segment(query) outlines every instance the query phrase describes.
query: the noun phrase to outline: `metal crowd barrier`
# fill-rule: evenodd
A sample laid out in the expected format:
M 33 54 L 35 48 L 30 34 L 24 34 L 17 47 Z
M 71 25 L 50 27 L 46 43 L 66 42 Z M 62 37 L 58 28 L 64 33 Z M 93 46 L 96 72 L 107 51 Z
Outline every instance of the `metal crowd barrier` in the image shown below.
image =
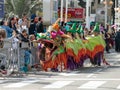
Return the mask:
M 36 54 L 38 50 L 38 46 L 36 45 L 39 43 L 31 42 L 27 43 L 25 42 L 21 42 L 17 41 L 16 43 L 17 47 L 14 47 L 14 46 L 13 42 L 14 43 L 13 39 L 5 39 L 0 45 L 3 45 L 1 46 L 0 47 L 0 71 L 4 70 L 5 72 L 6 70 L 6 74 L 7 76 L 12 75 L 13 72 L 18 73 L 15 75 L 19 75 L 22 73 L 20 72 L 25 72 L 27 71 L 25 67 L 27 63 L 28 64 L 30 65 L 30 67 L 36 64 L 39 64 L 39 60 L 37 58 L 37 54 Z
M 18 55 L 16 53 L 19 51 L 17 49 L 13 49 L 12 39 L 6 39 L 4 40 L 3 40 L 1 45 L 2 45 L 0 49 L 0 70 L 1 72 L 0 73 L 2 73 L 2 71 L 6 71 L 6 75 L 9 76 L 11 74 L 12 74 L 13 71 L 18 69 L 18 59 L 17 61 Z

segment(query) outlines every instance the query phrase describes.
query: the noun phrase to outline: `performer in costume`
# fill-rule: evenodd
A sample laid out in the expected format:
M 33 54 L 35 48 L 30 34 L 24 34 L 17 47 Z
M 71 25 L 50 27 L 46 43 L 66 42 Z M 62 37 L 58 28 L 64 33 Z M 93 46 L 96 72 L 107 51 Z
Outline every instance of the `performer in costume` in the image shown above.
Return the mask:
M 84 40 L 85 38 L 84 33 L 83 26 L 80 24 L 77 29 L 77 33 L 76 34 L 78 35 L 75 35 L 80 37 L 80 39 Z
M 42 61 L 42 63 L 43 69 L 47 71 L 48 68 L 55 69 L 57 69 L 60 65 L 61 67 L 61 72 L 62 70 L 62 66 L 64 63 L 64 68 L 67 69 L 72 69 L 70 70 L 76 69 L 80 66 L 83 66 L 84 61 L 86 58 L 86 56 L 90 56 L 88 57 L 92 60 L 92 64 L 101 66 L 100 65 L 101 63 L 101 58 L 103 54 L 105 45 L 104 41 L 99 34 L 98 27 L 97 23 L 96 26 L 94 28 L 94 37 L 88 37 L 86 41 L 84 41 L 84 38 L 72 37 L 72 34 L 76 35 L 75 34 L 76 32 L 80 32 L 78 33 L 83 36 L 83 32 L 84 34 L 82 27 L 79 26 L 76 30 L 76 26 L 77 25 L 73 24 L 72 29 L 68 30 L 69 33 L 67 35 L 62 32 L 59 27 L 58 22 L 57 20 L 57 23 L 56 23 L 52 25 L 52 29 L 50 30 L 51 38 L 53 42 L 53 48 L 51 49 L 51 53 L 49 58 L 47 59 L 49 60 Z M 78 31 L 79 30 L 81 31 Z
M 79 67 L 83 66 L 83 57 L 85 53 L 85 49 L 83 43 L 81 38 L 80 40 L 79 34 L 81 33 L 77 34 L 78 30 L 82 29 L 80 27 L 79 25 L 77 29 L 76 28 L 76 24 L 73 24 L 72 29 L 68 30 L 68 34 L 72 36 L 72 40 L 70 39 L 66 39 L 65 46 L 66 46 L 66 50 L 68 63 L 67 65 L 68 69 L 73 70 L 73 69 L 77 69 Z
M 106 45 L 105 46 L 105 41 L 104 40 L 100 34 L 99 24 L 97 22 L 93 30 L 93 35 L 94 33 L 93 37 L 91 37 L 87 40 L 89 40 L 89 46 L 91 47 L 87 47 L 90 49 L 86 49 L 89 51 L 87 51 L 89 54 L 90 60 L 91 58 L 91 62 L 94 66 L 95 65 L 101 66 L 101 61 L 102 59 L 104 63 L 105 62 L 104 53 L 104 49 Z M 106 64 L 108 64 L 107 61 Z
M 64 65 L 64 67 L 67 68 L 66 62 L 67 62 L 65 51 L 64 52 L 63 38 L 70 38 L 70 36 L 65 34 L 63 34 L 65 33 L 60 30 L 60 25 L 59 27 L 58 23 L 60 20 L 59 18 L 52 26 L 52 30 L 50 31 L 51 37 L 51 38 L 53 41 L 53 45 L 54 45 L 49 59 L 44 62 L 42 62 L 42 65 L 45 71 L 46 70 L 49 68 L 57 68 L 60 64 L 61 66 L 61 68 L 63 63 Z M 62 72 L 62 68 L 61 69 Z

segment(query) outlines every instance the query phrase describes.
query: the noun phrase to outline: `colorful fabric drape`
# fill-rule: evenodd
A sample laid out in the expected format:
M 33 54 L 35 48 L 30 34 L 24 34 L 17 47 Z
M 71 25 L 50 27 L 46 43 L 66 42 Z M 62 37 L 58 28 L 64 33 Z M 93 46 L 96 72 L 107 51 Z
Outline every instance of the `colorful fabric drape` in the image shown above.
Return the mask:
M 76 68 L 83 65 L 85 59 L 87 59 L 84 57 L 88 57 L 94 59 L 94 58 L 97 54 L 102 52 L 103 54 L 105 46 L 105 42 L 101 35 L 92 37 L 87 37 L 87 40 L 76 39 L 72 40 L 69 39 L 65 41 L 64 46 L 63 48 L 63 46 L 59 46 L 53 53 L 52 57 L 49 61 L 45 61 L 43 65 L 43 69 L 46 70 L 49 68 L 57 68 L 60 64 L 60 66 L 63 65 L 64 65 L 64 69 L 72 68 Z

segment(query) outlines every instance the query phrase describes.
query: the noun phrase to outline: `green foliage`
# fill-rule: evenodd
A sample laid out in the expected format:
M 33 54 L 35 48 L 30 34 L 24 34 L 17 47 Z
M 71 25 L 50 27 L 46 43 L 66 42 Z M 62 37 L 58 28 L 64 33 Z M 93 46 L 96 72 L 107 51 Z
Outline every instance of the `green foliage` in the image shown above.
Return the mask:
M 30 14 L 31 10 L 37 5 L 41 2 L 37 1 L 39 0 L 35 0 L 31 2 L 31 0 L 5 0 L 6 3 L 5 6 L 6 7 L 5 10 L 7 14 L 14 13 L 14 14 L 19 16 L 20 17 L 21 17 L 23 13 Z

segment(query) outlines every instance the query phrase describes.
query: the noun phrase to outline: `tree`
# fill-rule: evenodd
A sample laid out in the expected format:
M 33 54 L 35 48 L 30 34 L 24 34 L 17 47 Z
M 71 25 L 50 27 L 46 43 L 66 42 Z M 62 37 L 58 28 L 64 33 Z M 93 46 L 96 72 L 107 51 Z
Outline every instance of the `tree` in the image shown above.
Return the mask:
M 13 13 L 14 14 L 19 16 L 20 18 L 24 12 L 25 13 L 29 15 L 30 13 L 31 11 L 32 13 L 32 9 L 37 5 L 41 3 L 40 1 L 36 0 L 32 1 L 34 0 L 30 1 L 32 0 L 5 0 L 5 10 L 7 14 Z
M 82 6 L 80 7 L 86 8 L 86 4 L 85 0 L 77 0 L 79 1 L 78 5 Z

